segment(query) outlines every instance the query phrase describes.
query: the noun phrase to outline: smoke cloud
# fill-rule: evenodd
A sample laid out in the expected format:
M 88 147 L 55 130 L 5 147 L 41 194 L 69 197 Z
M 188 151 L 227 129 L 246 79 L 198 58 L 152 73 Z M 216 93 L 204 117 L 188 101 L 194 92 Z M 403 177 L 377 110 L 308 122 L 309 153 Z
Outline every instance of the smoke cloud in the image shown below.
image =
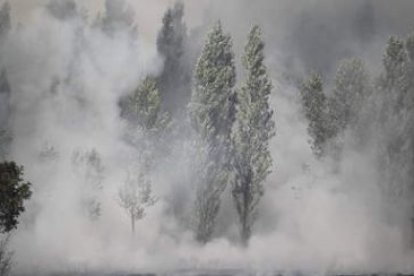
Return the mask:
M 1 50 L 1 64 L 6 68 L 10 89 L 10 119 L 13 136 L 9 157 L 25 167 L 25 178 L 33 182 L 33 197 L 27 204 L 18 229 L 13 235 L 10 246 L 15 252 L 15 274 L 32 275 L 59 272 L 178 272 L 196 269 L 230 269 L 267 272 L 367 273 L 388 272 L 414 273 L 412 250 L 407 250 L 406 218 L 410 211 L 405 201 L 398 205 L 388 204 L 383 196 L 376 157 L 376 141 L 362 149 L 356 147 L 351 135 L 345 136 L 343 157 L 339 161 L 315 159 L 310 148 L 305 119 L 302 115 L 295 81 L 313 69 L 331 76 L 338 61 L 346 57 L 359 56 L 368 59 L 370 70 L 376 73 L 387 35 L 406 34 L 414 24 L 414 20 L 408 12 L 414 10 L 414 1 L 327 1 L 247 0 L 207 1 L 186 1 L 186 19 L 196 38 L 204 37 L 196 30 L 204 30 L 213 21 L 221 19 L 225 29 L 232 34 L 237 58 L 241 55 L 248 29 L 254 22 L 262 25 L 266 44 L 267 63 L 273 80 L 274 90 L 271 100 L 278 132 L 271 144 L 274 167 L 265 184 L 265 194 L 248 248 L 237 245 L 238 234 L 237 219 L 229 188 L 225 192 L 213 241 L 203 246 L 192 240 L 191 219 L 194 188 L 190 177 L 193 163 L 192 140 L 183 137 L 171 142 L 173 148 L 159 161 L 152 174 L 153 191 L 159 200 L 137 224 L 135 236 L 131 234 L 128 216 L 118 203 L 118 190 L 138 161 L 137 151 L 125 138 L 129 127 L 120 116 L 119 99 L 136 88 L 147 75 L 157 75 L 162 69 L 163 59 L 156 51 L 152 39 L 161 23 L 161 17 L 170 2 L 159 1 L 149 4 L 142 1 L 130 2 L 135 7 L 138 37 L 134 37 L 126 30 L 120 30 L 109 36 L 98 27 L 86 25 L 82 18 L 57 19 L 39 2 L 17 1 L 11 3 L 20 15 L 21 25 L 11 31 Z M 102 167 L 99 189 L 91 189 L 79 171 L 88 169 L 74 162 L 76 154 L 85 155 L 95 151 Z M 98 197 L 102 215 L 96 220 L 90 220 L 82 204 L 90 196 Z M 88 1 L 93 14 L 102 9 L 102 1 Z M 146 20 L 147 8 L 159 17 Z M 393 221 L 388 220 L 389 214 L 395 214 Z

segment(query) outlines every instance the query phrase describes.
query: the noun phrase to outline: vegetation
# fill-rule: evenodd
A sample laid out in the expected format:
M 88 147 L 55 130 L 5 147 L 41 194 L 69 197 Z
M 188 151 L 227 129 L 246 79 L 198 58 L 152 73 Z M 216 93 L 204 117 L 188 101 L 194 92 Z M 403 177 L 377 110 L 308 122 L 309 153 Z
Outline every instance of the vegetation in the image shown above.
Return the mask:
M 141 172 L 137 174 L 129 174 L 125 181 L 123 186 L 119 190 L 119 203 L 121 207 L 125 210 L 130 218 L 131 226 L 131 230 L 134 235 L 135 232 L 135 227 L 136 221 L 142 219 L 145 215 L 145 210 L 149 207 L 155 204 L 157 200 L 152 194 L 151 181 L 145 177 L 144 173 Z
M 196 239 L 204 244 L 211 239 L 214 229 L 215 221 L 220 207 L 221 195 L 225 189 L 229 179 L 231 160 L 230 152 L 231 148 L 230 139 L 232 127 L 234 122 L 235 106 L 235 93 L 233 89 L 236 79 L 231 37 L 223 33 L 221 23 L 217 22 L 209 33 L 195 69 L 195 84 L 189 108 L 192 124 L 199 140 L 200 154 L 202 155 L 200 167 L 204 170 L 199 179 L 196 204 Z
M 187 29 L 183 20 L 184 14 L 184 5 L 180 2 L 176 2 L 172 8 L 168 8 L 162 20 L 162 27 L 158 34 L 157 41 L 157 49 L 164 59 L 164 65 L 162 71 L 157 79 L 157 84 L 159 88 L 163 110 L 175 117 L 182 119 L 186 114 L 186 108 L 191 96 L 191 67 L 186 60 L 187 42 Z
M 220 235 L 220 216 L 224 196 L 231 197 L 234 220 L 240 231 L 240 243 L 246 247 L 254 234 L 269 175 L 275 168 L 270 146 L 276 132 L 276 120 L 271 99 L 276 81 L 266 66 L 265 45 L 260 27 L 252 26 L 241 59 L 241 68 L 236 68 L 238 64 L 231 35 L 225 32 L 220 21 L 212 25 L 201 49 L 190 49 L 191 39 L 184 21 L 184 6 L 180 1 L 166 11 L 156 41 L 156 47 L 164 62 L 158 75 L 133 76 L 136 86 L 124 88 L 111 99 L 105 99 L 109 109 L 118 103 L 119 113 L 108 115 L 119 128 L 123 150 L 132 156 L 120 169 L 127 177 L 119 181 L 116 194 L 120 212 L 124 210 L 130 222 L 132 233 L 136 232 L 136 225 L 158 201 L 152 189 L 158 184 L 157 174 L 176 160 L 168 154 L 174 150 L 187 158 L 191 153 L 197 152 L 187 164 L 190 177 L 180 179 L 188 189 L 189 196 L 183 197 L 191 206 L 194 239 L 203 245 Z M 414 230 L 414 187 L 413 183 L 414 173 L 414 34 L 405 39 L 391 36 L 386 45 L 379 74 L 371 73 L 361 58 L 349 58 L 341 61 L 332 75 L 312 73 L 298 87 L 299 104 L 302 112 L 300 120 L 306 124 L 307 136 L 315 163 L 324 165 L 327 160 L 334 164 L 342 162 L 346 146 L 356 151 L 368 145 L 375 154 L 371 164 L 380 178 L 381 196 L 387 199 L 385 209 L 400 210 L 405 216 L 404 221 L 412 220 Z M 52 0 L 44 7 L 54 20 L 62 24 L 75 21 L 76 30 L 71 37 L 74 47 L 68 47 L 69 62 L 55 65 L 65 72 L 47 80 L 45 87 L 51 87 L 47 94 L 59 108 L 60 85 L 70 86 L 70 98 L 81 111 L 88 109 L 95 98 L 80 97 L 75 93 L 84 89 L 76 75 L 88 74 L 94 70 L 107 77 L 105 63 L 100 63 L 94 55 L 95 45 L 87 45 L 87 35 L 91 34 L 112 42 L 126 35 L 129 47 L 137 47 L 137 31 L 132 7 L 123 0 L 106 0 L 103 13 L 90 25 L 81 13 L 74 0 Z M 114 166 L 105 160 L 105 153 L 89 145 L 85 149 L 72 148 L 68 154 L 63 150 L 47 144 L 45 149 L 36 151 L 33 158 L 46 167 L 65 157 L 72 177 L 81 188 L 75 202 L 88 219 L 95 221 L 104 216 L 104 196 L 107 166 Z M 25 202 L 32 196 L 31 183 L 24 180 L 23 168 L 14 162 L 3 161 L 0 165 L 0 234 L 6 235 L 17 228 L 20 216 L 25 210 Z M 8 68 L 0 58 L 0 109 L 8 113 L 0 120 L 0 156 L 2 160 L 13 160 L 13 123 L 13 99 L 20 91 L 14 92 L 12 83 L 20 78 L 9 78 L 7 69 L 16 70 L 21 67 Z M 357 17 L 363 22 L 367 20 L 367 27 L 357 32 L 362 44 L 374 27 L 373 7 L 368 2 Z M 5 39 L 11 30 L 10 6 L 6 2 L 0 10 L 0 48 L 4 46 Z M 0 242 L 0 276 L 9 272 L 11 258 L 7 250 L 7 239 Z M 177 145 L 173 132 L 183 131 L 181 147 L 172 148 Z M 188 51 L 200 51 L 196 64 L 191 64 Z M 79 63 L 87 63 L 81 72 L 74 70 Z M 386 213 L 388 220 L 396 219 L 394 215 Z M 16 37 L 14 43 L 24 38 Z M 236 73 L 240 69 L 242 79 Z M 117 84 L 125 81 L 116 79 Z M 25 36 L 34 35 L 29 31 Z
M 321 157 L 323 154 L 325 145 L 332 136 L 332 132 L 328 116 L 327 98 L 323 91 L 323 83 L 320 75 L 314 74 L 302 85 L 301 94 L 302 105 L 305 116 L 308 121 L 308 133 L 311 139 L 310 141 L 312 150 L 317 157 Z
M 24 181 L 23 176 L 23 167 L 19 166 L 14 162 L 2 162 L 0 165 L 0 275 L 4 276 L 9 274 L 11 267 L 11 254 L 7 249 L 8 242 L 9 238 L 8 233 L 17 228 L 19 215 L 25 211 L 24 201 L 29 199 L 31 196 L 31 183 Z
M 31 194 L 30 188 L 31 184 L 30 182 L 25 182 L 23 178 L 23 167 L 19 166 L 14 162 L 4 162 L 0 164 L 0 233 L 4 233 L 9 232 L 17 227 L 19 215 L 25 210 L 24 201 L 30 198 Z
M 245 50 L 243 61 L 247 76 L 244 85 L 237 92 L 236 121 L 234 125 L 232 134 L 233 148 L 233 172 L 235 176 L 232 189 L 232 193 L 240 221 L 241 235 L 242 242 L 246 245 L 250 237 L 253 224 L 257 214 L 257 206 L 264 193 L 264 189 L 263 185 L 272 165 L 272 159 L 269 148 L 269 141 L 273 137 L 274 133 L 275 124 L 273 120 L 273 111 L 270 106 L 269 99 L 272 89 L 272 85 L 267 73 L 267 69 L 263 63 L 264 59 L 264 44 L 261 38 L 261 33 L 258 26 L 254 26 L 250 32 Z

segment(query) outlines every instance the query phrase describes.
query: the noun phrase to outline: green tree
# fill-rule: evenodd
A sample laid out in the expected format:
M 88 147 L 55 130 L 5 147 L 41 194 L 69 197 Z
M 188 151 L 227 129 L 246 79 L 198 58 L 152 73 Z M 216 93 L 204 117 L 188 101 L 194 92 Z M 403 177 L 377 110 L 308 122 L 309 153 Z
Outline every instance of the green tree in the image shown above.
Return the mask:
M 407 63 L 407 53 L 405 48 L 404 41 L 395 37 L 390 37 L 388 41 L 386 51 L 384 55 L 383 60 L 384 72 L 380 80 L 380 85 L 385 89 L 399 88 L 398 89 L 405 88 L 401 85 L 405 82 L 403 81 L 405 74 L 405 67 Z
M 227 183 L 231 163 L 230 152 L 230 141 L 235 111 L 235 93 L 233 89 L 236 77 L 234 62 L 234 54 L 232 50 L 232 44 L 230 35 L 224 34 L 219 21 L 207 35 L 207 39 L 197 63 L 195 71 L 195 86 L 189 106 L 190 117 L 197 136 L 200 153 L 199 161 L 203 172 L 200 176 L 196 202 L 196 240 L 205 243 L 211 239 L 214 229 L 215 221 L 220 207 L 221 197 Z
M 414 89 L 413 82 L 414 73 L 413 75 L 412 44 L 413 38 L 410 36 L 406 41 L 392 36 L 388 41 L 383 60 L 383 71 L 378 82 L 378 100 L 377 112 L 380 144 L 379 159 L 381 174 L 384 183 L 383 187 L 389 203 L 402 209 L 409 205 L 414 209 L 412 203 L 412 198 L 414 194 L 414 187 L 412 183 L 414 172 L 414 104 L 412 93 Z M 407 210 L 405 213 L 411 212 L 411 217 L 406 219 L 412 219 L 412 214 L 413 210 Z M 390 221 L 395 217 L 389 216 Z M 414 236 L 412 232 L 411 240 Z
M 361 110 L 366 100 L 371 95 L 371 90 L 369 82 L 369 77 L 361 60 L 357 59 L 352 59 L 348 60 L 345 60 L 341 62 L 336 73 L 335 82 L 335 86 L 332 95 L 329 99 L 329 118 L 333 136 L 337 136 L 351 125 L 355 127 L 361 114 Z
M 406 101 L 408 80 L 407 72 L 408 56 L 403 40 L 393 37 L 391 37 L 388 41 L 385 53 L 383 59 L 383 64 L 384 70 L 379 79 L 379 87 L 380 100 L 378 114 L 379 124 L 382 132 L 381 150 L 383 167 L 384 171 L 392 172 L 388 174 L 389 192 L 395 195 L 400 194 L 408 184 L 405 180 L 407 171 L 404 170 L 412 163 L 410 156 L 412 152 L 405 150 L 412 147 L 412 142 L 410 137 L 412 126 L 412 111 L 408 101 Z
M 157 41 L 157 49 L 164 59 L 164 66 L 160 75 L 157 79 L 163 109 L 172 115 L 185 116 L 186 107 L 191 97 L 191 70 L 185 56 L 187 39 L 187 29 L 183 20 L 184 12 L 184 5 L 180 2 L 176 2 L 173 8 L 169 8 L 164 15 L 162 22 L 162 27 L 158 34 Z
M 128 141 L 136 147 L 142 157 L 144 163 L 152 162 L 155 157 L 162 157 L 168 149 L 168 144 L 164 141 L 170 129 L 171 121 L 168 113 L 162 111 L 161 106 L 159 91 L 156 86 L 155 79 L 148 77 L 143 80 L 133 92 L 120 100 L 121 116 L 129 122 Z M 151 167 L 148 163 L 147 165 Z
M 149 135 L 155 135 L 164 130 L 167 126 L 169 122 L 169 117 L 167 113 L 161 111 L 161 107 L 159 91 L 157 88 L 155 80 L 150 77 L 146 77 L 140 84 L 134 92 L 121 99 L 120 103 L 121 111 L 121 116 L 129 121 L 133 126 L 141 128 Z
M 311 139 L 312 150 L 317 157 L 325 156 L 329 147 L 329 154 L 338 158 L 343 146 L 345 130 L 352 130 L 352 134 L 356 141 L 362 143 L 363 139 L 367 137 L 367 133 L 370 128 L 368 121 L 372 119 L 369 115 L 368 109 L 373 109 L 367 103 L 367 99 L 371 97 L 372 91 L 368 74 L 365 69 L 363 62 L 358 59 L 348 59 L 341 62 L 336 73 L 333 90 L 328 96 L 324 91 L 322 81 L 320 76 L 316 74 L 312 75 L 303 85 L 301 89 L 301 97 L 304 114 L 308 122 L 308 133 Z
M 30 183 L 23 180 L 23 167 L 19 166 L 14 162 L 4 162 L 0 164 L 0 233 L 4 233 L 9 232 L 17 227 L 19 215 L 25 210 L 24 204 L 24 200 L 29 199 L 32 193 L 30 189 L 31 185 Z
M 257 212 L 257 206 L 264 192 L 263 183 L 270 172 L 272 164 L 272 160 L 269 148 L 269 141 L 274 134 L 275 124 L 273 120 L 273 111 L 269 104 L 269 99 L 272 89 L 272 85 L 267 73 L 267 67 L 263 64 L 264 56 L 264 43 L 261 38 L 261 32 L 259 26 L 254 26 L 250 32 L 243 59 L 243 64 L 245 68 L 247 78 L 241 89 L 237 91 L 237 96 L 236 121 L 233 129 L 232 138 L 234 145 L 233 153 L 234 157 L 233 163 L 235 176 L 232 190 L 232 194 L 239 217 L 242 243 L 246 245 L 251 235 L 252 228 Z
M 323 155 L 326 143 L 332 136 L 332 132 L 328 117 L 328 101 L 323 89 L 323 85 L 321 77 L 317 74 L 313 74 L 302 86 L 300 91 L 303 110 L 305 116 L 308 122 L 308 133 L 311 139 L 310 141 L 312 150 L 317 157 L 321 157 Z
M 404 98 L 406 95 L 409 83 L 407 73 L 408 55 L 403 40 L 395 37 L 390 37 L 387 43 L 386 49 L 383 58 L 383 71 L 378 80 L 378 88 L 380 96 L 380 102 L 378 103 L 379 119 L 381 123 L 386 124 L 388 120 L 397 117 L 402 114 L 405 104 Z
M 170 149 L 169 144 L 166 140 L 170 132 L 171 122 L 169 115 L 161 110 L 161 105 L 159 93 L 154 78 L 148 77 L 143 80 L 133 92 L 120 100 L 121 116 L 129 122 L 126 134 L 127 141 L 137 150 L 137 155 L 140 160 L 140 166 L 146 166 L 146 173 L 150 173 L 151 170 L 160 158 L 164 158 Z

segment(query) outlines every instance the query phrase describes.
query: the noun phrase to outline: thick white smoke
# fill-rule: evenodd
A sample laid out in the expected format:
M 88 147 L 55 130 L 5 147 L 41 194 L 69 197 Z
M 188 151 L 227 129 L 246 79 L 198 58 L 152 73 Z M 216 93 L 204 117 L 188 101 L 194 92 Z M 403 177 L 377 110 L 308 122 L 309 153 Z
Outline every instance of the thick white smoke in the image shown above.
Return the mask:
M 310 151 L 305 121 L 301 115 L 296 88 L 284 82 L 277 72 L 273 73 L 275 87 L 272 99 L 278 133 L 272 142 L 273 173 L 269 176 L 257 223 L 248 248 L 237 246 L 237 219 L 229 190 L 224 196 L 216 238 L 205 246 L 198 245 L 193 239 L 191 231 L 168 209 L 181 202 L 185 211 L 184 216 L 191 213 L 193 188 L 187 177 L 192 164 L 190 145 L 192 141 L 184 141 L 155 170 L 153 181 L 154 191 L 160 200 L 137 225 L 136 235 L 132 236 L 127 215 L 117 202 L 118 188 L 137 159 L 136 151 L 124 141 L 125 124 L 119 115 L 118 98 L 134 89 L 142 78 L 149 74 L 156 74 L 162 65 L 152 46 L 121 31 L 111 37 L 96 28 L 87 27 L 78 19 L 62 21 L 51 16 L 43 9 L 38 9 L 27 18 L 23 26 L 11 32 L 2 52 L 12 92 L 11 97 L 13 142 L 10 156 L 25 167 L 25 177 L 33 183 L 33 195 L 17 231 L 13 236 L 11 246 L 15 251 L 15 272 L 30 274 L 60 271 L 174 271 L 182 269 L 212 269 L 232 268 L 265 271 L 315 271 L 323 273 L 346 272 L 413 272 L 412 253 L 405 250 L 404 225 L 388 222 L 384 214 L 386 206 L 383 201 L 375 158 L 375 144 L 362 150 L 353 148 L 351 139 L 345 141 L 345 153 L 339 164 L 329 160 L 316 160 Z M 102 214 L 98 220 L 91 221 L 80 206 L 82 197 L 89 192 L 76 170 L 73 160 L 76 152 L 86 153 L 93 150 L 98 153 L 102 161 L 103 173 L 102 189 L 98 191 Z M 284 53 L 268 50 L 275 56 L 280 56 Z

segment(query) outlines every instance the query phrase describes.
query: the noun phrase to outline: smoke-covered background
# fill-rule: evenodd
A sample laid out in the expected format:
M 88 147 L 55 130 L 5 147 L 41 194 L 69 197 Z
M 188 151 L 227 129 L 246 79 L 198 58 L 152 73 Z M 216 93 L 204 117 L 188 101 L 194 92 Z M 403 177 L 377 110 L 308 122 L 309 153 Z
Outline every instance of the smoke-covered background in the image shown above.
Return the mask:
M 383 71 L 382 64 L 388 37 L 394 35 L 406 38 L 414 26 L 414 2 L 407 0 L 346 1 L 316 0 L 309 1 L 269 0 L 220 0 L 184 1 L 183 53 L 164 47 L 159 37 L 165 11 L 175 5 L 170 1 L 118 0 L 58 1 L 10 0 L 10 28 L 4 27 L 8 21 L 5 5 L 0 16 L 1 114 L 1 121 L 7 133 L 2 136 L 6 158 L 24 166 L 26 179 L 32 183 L 33 194 L 16 230 L 11 234 L 10 249 L 14 251 L 12 272 L 29 275 L 59 272 L 166 272 L 197 269 L 235 269 L 259 271 L 308 271 L 322 273 L 413 273 L 412 206 L 411 168 L 405 154 L 413 149 L 411 144 L 401 149 L 401 158 L 383 156 L 383 146 L 400 134 L 393 128 L 400 120 L 378 123 L 375 107 L 387 101 L 376 79 Z M 259 206 L 257 219 L 248 248 L 238 244 L 238 220 L 229 185 L 224 192 L 212 240 L 203 246 L 194 240 L 193 213 L 196 190 L 195 149 L 186 107 L 193 87 L 193 70 L 208 30 L 216 20 L 221 20 L 223 29 L 232 35 L 237 69 L 237 88 L 242 84 L 244 75 L 240 61 L 249 30 L 254 23 L 261 26 L 265 43 L 265 61 L 274 86 L 270 99 L 276 125 L 276 134 L 271 141 L 272 172 L 264 182 L 265 192 Z M 340 158 L 334 146 L 328 147 L 326 158 L 317 158 L 312 152 L 306 117 L 302 110 L 299 85 L 311 72 L 321 73 L 327 91 L 336 85 L 333 80 L 340 60 L 354 57 L 362 58 L 368 75 L 372 95 L 361 108 L 369 115 L 360 115 L 364 130 L 361 135 L 345 130 L 340 139 Z M 122 113 L 123 99 L 140 85 L 148 75 L 161 81 L 160 89 L 163 111 L 171 113 L 171 123 L 155 142 L 134 129 Z M 129 217 L 119 202 L 120 187 L 140 169 L 150 180 L 156 203 L 145 210 L 145 216 L 137 221 L 132 235 Z M 166 53 L 179 53 L 181 68 L 165 58 Z M 150 150 L 151 167 L 142 164 Z

